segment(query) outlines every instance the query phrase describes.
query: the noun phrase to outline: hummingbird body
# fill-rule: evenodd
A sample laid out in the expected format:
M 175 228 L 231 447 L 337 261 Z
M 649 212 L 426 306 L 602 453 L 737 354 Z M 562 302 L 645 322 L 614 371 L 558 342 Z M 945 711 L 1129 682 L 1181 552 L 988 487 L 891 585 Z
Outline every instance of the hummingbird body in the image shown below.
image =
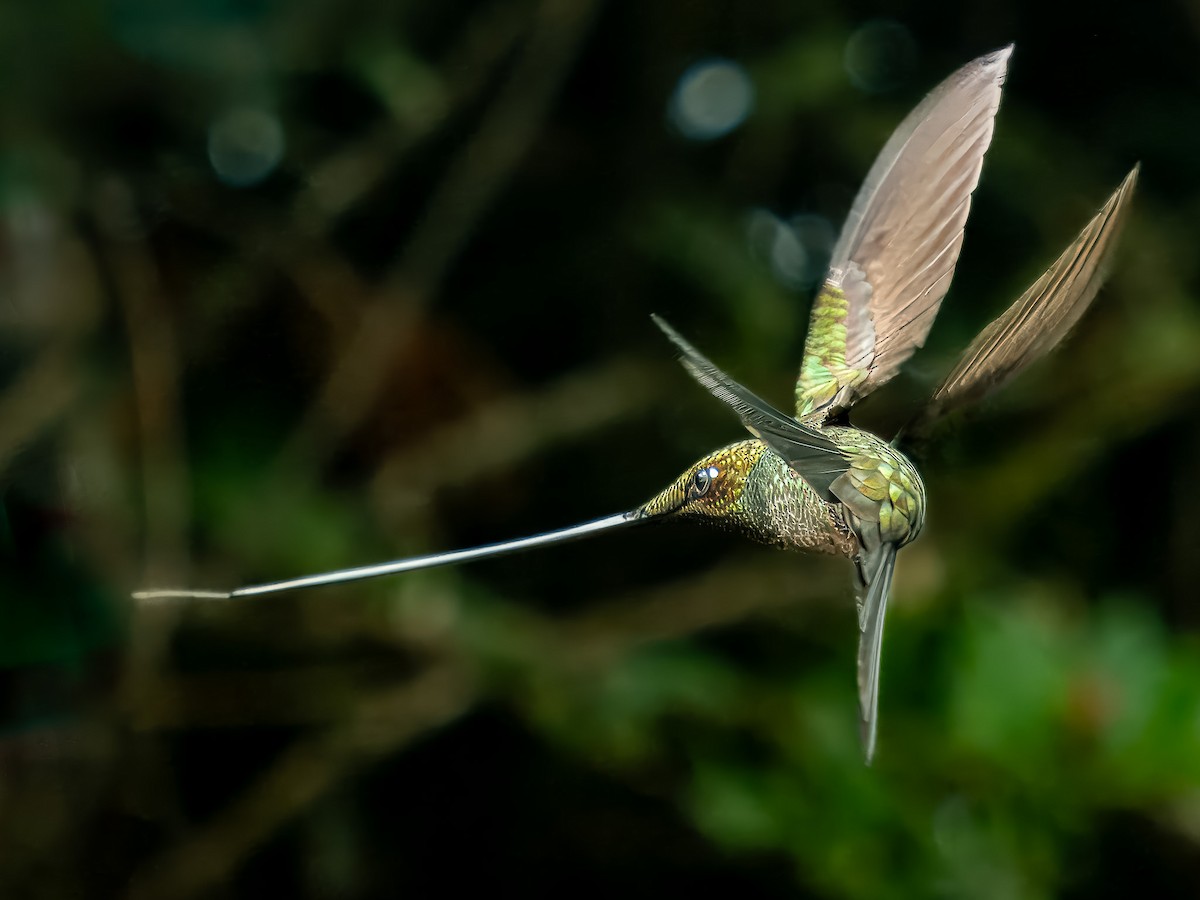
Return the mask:
M 788 462 L 759 439 L 744 440 L 719 449 L 698 461 L 675 481 L 637 511 L 650 518 L 670 514 L 700 519 L 778 548 L 838 555 L 854 559 L 866 548 L 885 542 L 900 547 L 917 537 L 924 520 L 925 490 L 918 472 L 906 456 L 870 432 L 847 426 L 828 426 L 820 430 L 831 437 L 850 457 L 850 467 L 833 485 L 834 501 L 826 501 Z
M 863 544 L 863 533 L 877 529 L 880 540 L 893 544 L 898 548 L 912 541 L 919 535 L 924 523 L 926 500 L 924 484 L 915 466 L 905 455 L 893 446 L 870 432 L 849 426 L 826 426 L 820 430 L 830 435 L 849 458 L 849 468 L 831 484 L 831 490 L 841 502 L 848 522 Z
M 898 549 L 917 538 L 924 524 L 926 497 L 921 477 L 909 459 L 890 442 L 846 423 L 856 402 L 891 379 L 926 338 L 954 273 L 974 192 L 991 136 L 1012 46 L 976 59 L 947 78 L 904 119 L 880 152 L 853 203 L 832 254 L 827 276 L 815 299 L 795 393 L 795 417 L 773 407 L 717 368 L 661 319 L 654 319 L 681 352 L 682 362 L 697 381 L 734 410 L 752 436 L 706 455 L 647 503 L 633 510 L 526 538 L 223 591 L 153 590 L 134 594 L 141 599 L 243 597 L 370 578 L 518 552 L 641 522 L 689 516 L 775 546 L 845 556 L 853 561 L 860 633 L 857 663 L 860 727 L 868 762 L 875 748 L 881 650 L 886 609 Z M 974 339 L 906 432 L 920 434 L 949 413 L 993 392 L 1059 343 L 1082 315 L 1099 290 L 1138 176 L 1136 166 L 1106 203 L 1048 270 Z

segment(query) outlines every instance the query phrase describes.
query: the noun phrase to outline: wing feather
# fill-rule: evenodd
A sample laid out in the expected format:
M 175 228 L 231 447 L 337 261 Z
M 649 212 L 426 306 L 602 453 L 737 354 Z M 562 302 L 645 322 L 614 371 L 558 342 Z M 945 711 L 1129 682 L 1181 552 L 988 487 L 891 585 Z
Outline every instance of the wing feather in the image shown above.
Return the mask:
M 819 429 L 802 424 L 774 407 L 724 373 L 657 315 L 652 315 L 652 319 L 681 352 L 683 364 L 692 376 L 715 396 L 733 408 L 747 429 L 780 456 L 828 502 L 836 502 L 829 486 L 849 468 L 849 457 L 830 437 Z
M 952 370 L 935 392 L 919 423 L 927 428 L 930 423 L 951 411 L 978 400 L 1010 381 L 1015 375 L 1057 346 L 1088 308 L 1102 285 L 1135 189 L 1140 167 L 1135 166 L 1102 208 L 1046 272 L 1007 309 L 972 341 Z
M 970 62 L 937 87 L 907 116 L 879 154 L 855 200 L 833 252 L 829 274 L 815 302 L 797 392 L 797 413 L 802 418 L 823 418 L 845 408 L 895 375 L 902 363 L 923 344 L 948 287 L 961 249 L 963 230 L 993 128 L 1012 45 Z

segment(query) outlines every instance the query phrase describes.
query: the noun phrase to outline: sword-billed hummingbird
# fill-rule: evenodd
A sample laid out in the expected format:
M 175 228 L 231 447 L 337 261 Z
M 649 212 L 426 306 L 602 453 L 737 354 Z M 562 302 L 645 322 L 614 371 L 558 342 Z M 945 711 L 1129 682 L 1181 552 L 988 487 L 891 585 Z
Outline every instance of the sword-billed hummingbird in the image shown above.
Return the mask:
M 834 248 L 828 273 L 814 303 L 796 391 L 795 417 L 779 411 L 724 374 L 661 319 L 654 320 L 679 349 L 685 366 L 703 386 L 734 409 L 754 438 L 728 445 L 699 460 L 650 501 L 629 511 L 571 527 L 506 542 L 240 588 L 230 591 L 154 590 L 135 593 L 137 599 L 243 597 L 369 578 L 521 551 L 633 524 L 675 517 L 699 518 L 783 548 L 846 555 L 854 564 L 860 632 L 858 675 L 861 731 L 868 763 L 874 754 L 883 623 L 898 549 L 918 537 L 925 519 L 926 492 L 915 466 L 892 442 L 849 424 L 847 415 L 857 401 L 892 378 L 926 337 L 953 276 L 974 191 L 990 141 L 1012 45 L 969 62 L 933 90 L 900 124 L 871 167 Z M 1040 279 L 974 339 L 909 431 L 921 431 L 935 420 L 997 388 L 1054 347 L 1082 315 L 1098 291 L 1138 175 L 1135 166 L 1100 211 Z

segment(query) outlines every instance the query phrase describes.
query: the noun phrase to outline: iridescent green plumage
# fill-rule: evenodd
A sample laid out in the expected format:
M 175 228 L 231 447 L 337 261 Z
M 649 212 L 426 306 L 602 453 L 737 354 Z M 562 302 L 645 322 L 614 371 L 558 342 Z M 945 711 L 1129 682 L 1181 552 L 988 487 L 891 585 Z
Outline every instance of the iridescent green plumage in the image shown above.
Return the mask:
M 868 373 L 866 369 L 847 366 L 846 359 L 848 302 L 844 291 L 839 286 L 826 284 L 822 288 L 814 302 L 801 370 L 796 389 L 797 416 L 802 419 L 831 404 L 838 391 L 844 387 L 854 389 L 863 383 Z

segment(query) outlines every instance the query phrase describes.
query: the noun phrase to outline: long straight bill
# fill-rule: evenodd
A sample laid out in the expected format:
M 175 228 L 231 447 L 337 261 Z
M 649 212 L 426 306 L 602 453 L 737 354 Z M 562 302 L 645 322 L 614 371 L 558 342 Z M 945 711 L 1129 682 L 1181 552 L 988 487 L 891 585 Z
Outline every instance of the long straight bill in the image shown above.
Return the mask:
M 139 600 L 184 599 L 230 599 L 349 582 L 521 552 L 537 547 L 580 539 L 600 532 L 645 521 L 649 518 L 639 510 L 633 510 L 542 534 L 471 548 L 405 559 L 384 563 L 323 573 L 282 581 L 242 587 L 227 592 L 173 589 L 138 591 L 131 596 Z

